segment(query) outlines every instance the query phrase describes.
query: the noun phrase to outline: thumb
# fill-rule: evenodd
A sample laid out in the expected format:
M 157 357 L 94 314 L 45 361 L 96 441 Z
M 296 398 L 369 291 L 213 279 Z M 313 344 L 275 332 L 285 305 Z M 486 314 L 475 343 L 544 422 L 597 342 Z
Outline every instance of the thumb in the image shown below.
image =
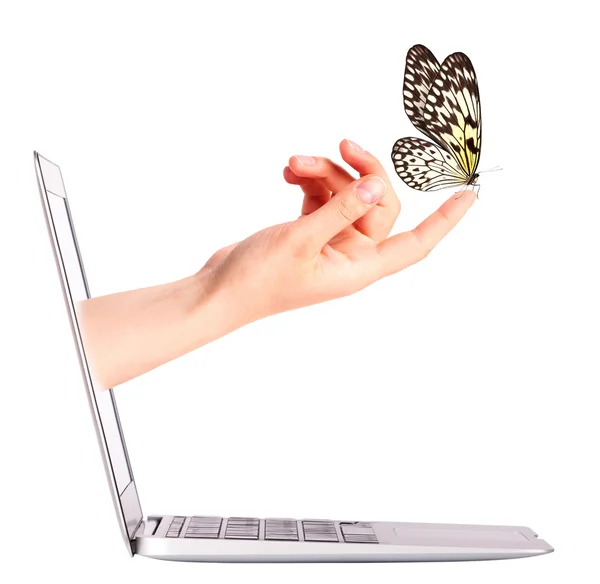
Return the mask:
M 384 180 L 376 175 L 367 175 L 353 182 L 333 196 L 328 202 L 309 215 L 304 217 L 304 228 L 309 239 L 320 249 L 336 235 L 344 229 L 351 225 L 375 206 L 385 193 L 387 186 Z

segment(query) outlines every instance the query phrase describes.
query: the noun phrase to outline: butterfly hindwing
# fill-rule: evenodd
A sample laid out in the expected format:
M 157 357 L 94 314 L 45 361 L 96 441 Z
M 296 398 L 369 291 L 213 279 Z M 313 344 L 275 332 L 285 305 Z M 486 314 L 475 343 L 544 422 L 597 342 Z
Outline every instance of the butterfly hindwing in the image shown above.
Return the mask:
M 467 176 L 474 175 L 479 161 L 481 145 L 481 115 L 479 93 L 476 75 L 470 59 L 461 52 L 452 54 L 445 59 L 428 92 L 423 113 L 423 120 L 427 130 L 425 133 L 454 155 Z
M 403 90 L 404 108 L 409 119 L 419 131 L 428 134 L 426 123 L 423 117 L 427 96 L 436 77 L 440 70 L 440 64 L 430 50 L 422 45 L 415 45 L 407 52 L 404 76 Z
M 454 156 L 437 145 L 421 138 L 402 138 L 395 143 L 392 153 L 392 159 L 398 176 L 411 188 L 423 191 L 432 191 L 459 185 L 466 183 L 469 178 Z

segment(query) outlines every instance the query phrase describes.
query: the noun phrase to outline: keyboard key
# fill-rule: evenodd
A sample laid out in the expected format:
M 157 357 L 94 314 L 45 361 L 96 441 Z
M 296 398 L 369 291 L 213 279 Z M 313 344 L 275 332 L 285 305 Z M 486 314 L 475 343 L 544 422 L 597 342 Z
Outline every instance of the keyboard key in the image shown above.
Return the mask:
M 265 519 L 265 540 L 271 540 L 299 541 L 297 521 L 292 519 Z
M 303 521 L 304 537 L 305 541 L 320 542 L 339 542 L 338 536 L 336 531 L 334 521 Z
M 218 539 L 222 522 L 222 517 L 202 516 L 193 516 L 190 520 L 185 535 L 186 538 L 197 538 Z
M 186 531 L 185 538 L 209 539 L 218 539 L 218 533 L 210 532 L 212 533 L 201 533 Z
M 236 517 L 228 519 L 225 535 L 225 539 L 258 539 L 259 533 L 260 520 L 257 518 L 245 518 Z
M 375 544 L 379 543 L 377 538 L 375 534 L 369 535 L 360 535 L 356 536 L 352 535 L 344 535 L 344 541 L 347 543 L 375 543 Z
M 165 537 L 179 537 L 182 528 L 186 518 L 182 516 L 177 516 L 172 519 L 171 525 L 170 524 Z
M 370 523 L 360 522 L 350 524 L 348 523 L 341 523 L 340 526 L 344 539 L 345 543 L 379 543 L 375 532 Z

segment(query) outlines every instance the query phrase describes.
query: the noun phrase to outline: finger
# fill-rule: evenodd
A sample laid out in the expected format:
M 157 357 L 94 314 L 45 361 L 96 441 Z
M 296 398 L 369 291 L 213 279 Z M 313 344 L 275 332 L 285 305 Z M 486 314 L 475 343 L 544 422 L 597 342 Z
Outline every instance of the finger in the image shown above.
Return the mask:
M 317 180 L 308 178 L 297 177 L 289 167 L 284 168 L 284 179 L 290 184 L 299 185 L 304 193 L 304 198 L 302 206 L 301 214 L 304 215 L 310 214 L 327 202 L 331 196 L 331 192 Z
M 388 275 L 399 271 L 425 258 L 433 249 L 452 229 L 463 217 L 476 199 L 476 192 L 469 191 L 463 191 L 461 196 L 454 194 L 436 211 L 411 231 L 399 234 L 382 241 L 378 246 L 379 255 L 381 259 L 383 275 Z
M 290 167 L 286 166 L 283 173 L 285 181 L 292 185 L 297 185 L 299 186 L 308 184 L 315 181 L 315 179 L 308 177 L 304 177 L 296 175 Z
M 303 230 L 302 237 L 308 240 L 308 247 L 315 251 L 319 250 L 336 235 L 344 229 L 351 225 L 376 205 L 385 192 L 386 184 L 381 178 L 373 175 L 369 175 L 356 181 L 332 197 L 327 203 L 310 215 L 303 218 L 302 228 Z
M 322 157 L 302 156 L 297 155 L 289 158 L 289 167 L 298 177 L 316 179 L 324 186 L 333 193 L 337 193 L 356 179 L 347 171 L 327 158 Z
M 383 206 L 391 204 L 393 200 L 397 198 L 388 175 L 383 166 L 377 158 L 357 144 L 351 140 L 345 139 L 340 143 L 339 147 L 342 158 L 362 176 L 369 174 L 374 174 L 381 177 L 386 183 L 388 188 L 384 197 L 379 201 L 378 205 Z
M 346 139 L 341 142 L 339 147 L 342 158 L 362 176 L 369 174 L 374 174 L 381 177 L 387 183 L 387 189 L 384 197 L 378 202 L 377 207 L 356 223 L 355 227 L 374 240 L 378 242 L 386 238 L 389 234 L 400 213 L 401 206 L 388 175 L 378 159 L 354 142 Z

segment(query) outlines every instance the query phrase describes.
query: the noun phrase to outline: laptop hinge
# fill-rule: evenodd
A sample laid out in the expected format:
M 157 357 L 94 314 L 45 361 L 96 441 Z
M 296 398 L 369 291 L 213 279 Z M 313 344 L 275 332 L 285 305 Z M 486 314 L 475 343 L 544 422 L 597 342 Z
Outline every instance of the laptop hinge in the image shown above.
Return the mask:
M 129 540 L 133 543 L 138 534 L 138 532 L 141 528 L 143 532 L 145 522 L 143 518 L 138 522 L 138 523 L 136 527 L 132 530 L 131 540 Z
M 161 522 L 162 517 L 149 517 L 145 519 L 147 520 L 142 519 L 135 528 L 132 533 L 132 537 L 131 542 L 136 541 L 135 540 L 138 535 L 142 536 L 143 535 L 150 536 L 155 534 Z

